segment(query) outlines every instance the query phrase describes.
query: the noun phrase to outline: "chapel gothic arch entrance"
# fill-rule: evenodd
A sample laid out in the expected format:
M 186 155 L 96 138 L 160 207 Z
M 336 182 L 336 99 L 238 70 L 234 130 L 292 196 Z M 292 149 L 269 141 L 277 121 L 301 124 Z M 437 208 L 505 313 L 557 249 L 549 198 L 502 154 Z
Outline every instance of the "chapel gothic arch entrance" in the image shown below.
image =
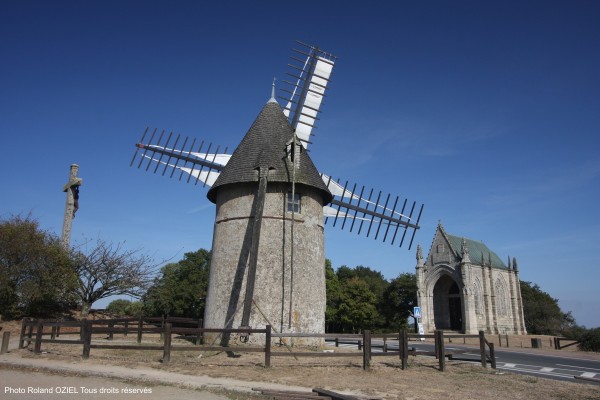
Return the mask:
M 436 329 L 445 329 L 459 331 L 463 331 L 463 311 L 461 293 L 457 282 L 449 275 L 443 274 L 438 280 L 434 286 L 433 293 L 434 317 Z

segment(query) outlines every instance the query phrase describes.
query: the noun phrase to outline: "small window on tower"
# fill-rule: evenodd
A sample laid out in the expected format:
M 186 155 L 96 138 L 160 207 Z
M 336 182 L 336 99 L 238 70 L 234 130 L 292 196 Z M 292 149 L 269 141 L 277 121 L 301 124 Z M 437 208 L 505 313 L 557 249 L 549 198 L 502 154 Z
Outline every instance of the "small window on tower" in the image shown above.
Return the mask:
M 294 193 L 294 195 L 292 198 L 292 192 L 288 192 L 287 195 L 287 211 L 290 212 L 301 213 L 301 195 L 298 193 Z

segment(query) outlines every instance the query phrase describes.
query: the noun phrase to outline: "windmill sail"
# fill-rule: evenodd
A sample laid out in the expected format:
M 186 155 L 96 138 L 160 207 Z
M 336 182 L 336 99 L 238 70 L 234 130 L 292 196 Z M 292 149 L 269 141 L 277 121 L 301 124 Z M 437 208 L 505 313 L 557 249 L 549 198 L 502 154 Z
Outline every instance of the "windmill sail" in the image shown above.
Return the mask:
M 411 248 L 416 231 L 419 227 L 419 223 L 424 205 L 417 206 L 416 202 L 409 203 L 408 199 L 401 200 L 399 196 L 393 197 L 389 194 L 383 196 L 381 190 L 376 195 L 373 189 L 366 191 L 364 186 L 358 189 L 356 183 L 350 187 L 347 181 L 344 185 L 324 174 L 320 175 L 334 197 L 330 204 L 324 207 L 325 224 L 332 220 L 333 227 L 339 224 L 341 229 L 349 228 L 350 232 L 355 230 L 357 234 L 363 233 L 368 237 L 372 235 L 375 240 L 381 239 L 385 243 L 388 239 L 393 246 L 396 242 L 400 248 L 408 237 L 409 239 L 408 249 Z
M 287 102 L 283 112 L 289 119 L 291 125 L 303 146 L 307 148 L 314 127 L 319 113 L 336 59 L 336 57 L 313 46 L 299 42 L 306 50 L 293 50 L 303 56 L 302 60 L 292 56 L 293 64 L 287 64 L 294 70 L 286 74 L 295 79 L 293 82 L 282 80 L 290 87 L 280 89 L 289 95 L 281 98 Z
M 176 148 L 181 138 L 178 134 L 172 146 L 169 144 L 173 134 L 171 132 L 163 146 L 161 142 L 165 132 L 163 130 L 156 141 L 154 141 L 158 129 L 154 129 L 148 142 L 143 142 L 149 130 L 147 127 L 141 139 L 136 145 L 136 150 L 129 166 L 133 166 L 138 155 L 140 155 L 137 167 L 141 168 L 145 163 L 146 172 L 154 165 L 153 173 L 162 169 L 162 176 L 169 170 L 171 178 L 179 171 L 179 181 L 187 173 L 187 182 L 193 181 L 196 185 L 199 181 L 205 185 L 212 186 L 231 156 L 225 148 L 224 153 L 219 153 L 220 145 L 211 153 L 212 144 L 209 144 L 205 152 L 203 141 L 195 151 L 195 139 L 186 147 L 190 139 L 186 136 L 180 149 Z

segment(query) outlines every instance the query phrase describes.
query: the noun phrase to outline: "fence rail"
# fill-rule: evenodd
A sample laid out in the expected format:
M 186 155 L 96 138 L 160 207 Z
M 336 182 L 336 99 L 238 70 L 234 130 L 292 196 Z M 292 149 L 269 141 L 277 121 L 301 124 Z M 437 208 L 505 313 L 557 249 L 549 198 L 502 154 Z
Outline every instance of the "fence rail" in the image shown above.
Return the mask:
M 34 353 L 41 353 L 42 343 L 50 343 L 82 346 L 82 357 L 87 360 L 92 349 L 144 350 L 163 351 L 162 363 L 169 363 L 172 351 L 189 351 L 246 352 L 261 352 L 265 354 L 264 367 L 270 367 L 272 357 L 362 357 L 364 370 L 370 370 L 372 357 L 398 357 L 401 361 L 402 370 L 406 369 L 409 355 L 434 356 L 438 359 L 439 371 L 446 370 L 446 359 L 452 359 L 456 356 L 470 351 L 446 351 L 444 341 L 453 338 L 478 338 L 480 345 L 481 366 L 486 368 L 489 360 L 492 368 L 496 369 L 494 343 L 487 340 L 483 331 L 476 335 L 446 335 L 440 329 L 432 335 L 419 335 L 402 331 L 392 334 L 373 334 L 367 330 L 360 334 L 348 334 L 274 333 L 269 324 L 263 329 L 223 329 L 174 326 L 174 324 L 199 326 L 202 320 L 149 318 L 129 319 L 66 321 L 36 320 L 24 318 L 22 324 L 19 349 L 34 343 Z M 271 347 L 273 338 L 317 338 L 334 339 L 337 346 L 347 340 L 357 340 L 360 353 L 328 352 L 323 353 L 294 351 L 288 347 L 288 352 L 272 351 Z M 244 335 L 257 334 L 265 334 L 264 346 L 206 346 L 202 344 L 205 333 L 231 334 L 236 333 Z M 107 340 L 112 340 L 115 333 L 126 335 L 131 332 L 137 332 L 137 344 L 92 343 L 93 334 L 108 334 Z M 435 351 L 431 352 L 409 350 L 408 341 L 419 339 L 433 339 Z M 172 335 L 183 335 L 188 338 L 193 336 L 194 346 L 172 344 Z M 162 344 L 142 344 L 143 333 L 160 334 Z M 388 351 L 388 341 L 398 341 L 398 351 Z M 57 339 L 59 333 L 63 335 L 69 334 L 78 335 L 78 339 Z M 373 345 L 373 339 L 383 339 L 383 345 Z M 60 332 L 63 327 L 77 328 L 70 332 Z M 382 348 L 383 352 L 372 352 L 373 348 Z M 49 327 L 50 333 L 44 330 Z
M 554 337 L 554 347 L 556 350 L 560 350 L 568 347 L 580 344 L 580 341 L 575 340 L 564 337 Z M 566 341 L 571 342 L 565 345 L 560 344 L 564 341 Z

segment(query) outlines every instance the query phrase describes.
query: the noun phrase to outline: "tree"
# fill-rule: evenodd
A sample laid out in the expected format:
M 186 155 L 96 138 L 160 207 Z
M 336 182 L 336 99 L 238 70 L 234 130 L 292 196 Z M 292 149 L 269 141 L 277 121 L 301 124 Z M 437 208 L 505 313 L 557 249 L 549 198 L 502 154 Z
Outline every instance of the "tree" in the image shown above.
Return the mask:
M 76 286 L 76 276 L 74 268 L 68 254 L 62 247 L 58 238 L 50 233 L 41 229 L 38 222 L 31 217 L 12 216 L 6 219 L 0 219 L 0 313 L 8 317 L 18 318 L 24 315 L 45 317 L 68 310 L 69 307 L 75 304 L 74 290 Z
M 561 311 L 557 300 L 553 298 L 547 293 L 541 290 L 539 286 L 530 282 L 521 281 L 520 283 L 525 323 L 528 333 L 533 334 L 541 334 L 556 335 L 563 334 L 575 326 L 575 321 L 570 312 L 565 313 Z
M 417 292 L 416 275 L 412 273 L 401 273 L 398 277 L 392 280 L 383 295 L 384 301 L 383 312 L 386 318 L 387 323 L 387 327 L 395 330 L 406 329 L 408 324 L 407 322 L 408 318 L 412 313 L 413 307 L 417 305 Z
M 325 267 L 326 293 L 326 311 L 325 316 L 326 332 L 335 332 L 340 327 L 340 323 L 338 315 L 338 310 L 342 295 L 342 290 L 340 282 L 333 268 L 330 260 L 326 258 Z
M 136 250 L 128 250 L 123 247 L 123 243 L 115 244 L 106 242 L 99 239 L 91 250 L 75 252 L 73 256 L 78 276 L 77 294 L 82 306 L 81 316 L 87 316 L 93 303 L 101 299 L 116 295 L 127 295 L 139 298 L 144 294 L 156 269 L 152 259 Z
M 176 263 L 170 263 L 162 268 L 160 276 L 155 279 L 152 285 L 143 297 L 144 312 L 151 315 L 161 315 L 196 318 L 202 317 L 204 313 L 205 301 L 208 285 L 210 258 L 210 251 L 201 249 L 195 252 L 185 253 L 183 259 Z
M 338 279 L 343 290 L 348 289 L 347 287 L 348 283 L 354 279 L 358 279 L 366 284 L 370 292 L 374 297 L 374 303 L 373 304 L 376 310 L 376 315 L 370 325 L 369 329 L 383 328 L 385 322 L 380 311 L 383 309 L 384 305 L 383 295 L 389 283 L 379 271 L 372 270 L 371 268 L 360 265 L 352 269 L 346 266 L 341 266 L 337 271 Z
M 338 312 L 340 322 L 342 325 L 342 331 L 358 332 L 365 329 L 372 329 L 378 326 L 381 318 L 376 307 L 377 299 L 365 281 L 357 277 L 354 277 L 345 282 L 342 288 L 342 294 Z

